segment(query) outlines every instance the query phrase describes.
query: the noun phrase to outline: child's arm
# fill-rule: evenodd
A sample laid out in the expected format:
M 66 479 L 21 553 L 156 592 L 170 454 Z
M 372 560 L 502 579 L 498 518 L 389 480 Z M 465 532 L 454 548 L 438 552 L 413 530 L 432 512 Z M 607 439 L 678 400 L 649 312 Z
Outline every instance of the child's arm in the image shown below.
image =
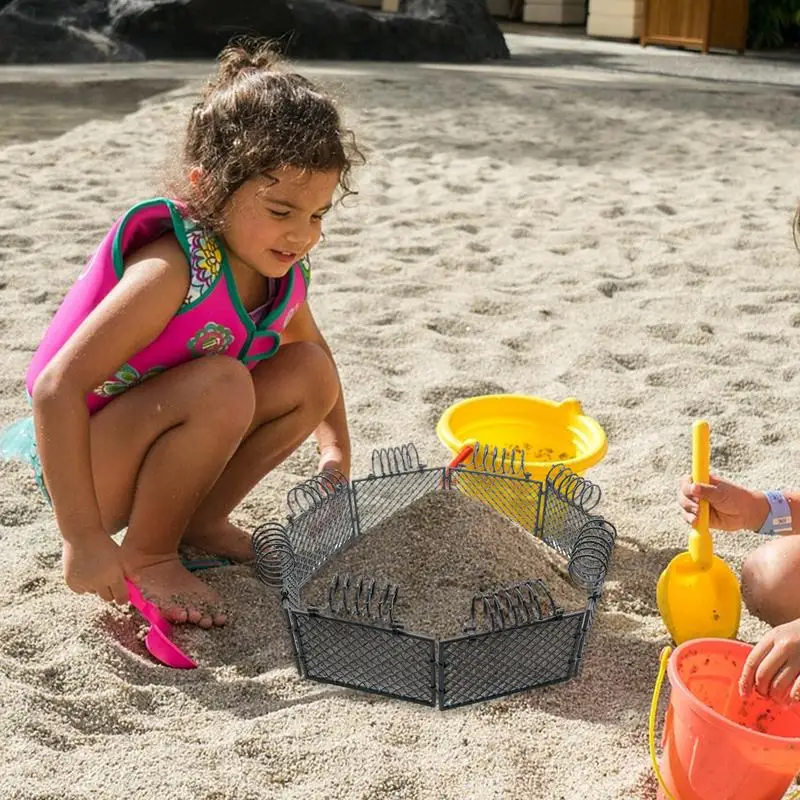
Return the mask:
M 751 490 L 712 475 L 709 484 L 694 484 L 689 475 L 684 475 L 681 480 L 679 492 L 679 502 L 684 518 L 692 525 L 696 524 L 699 501 L 704 500 L 709 502 L 711 528 L 728 531 L 743 530 L 758 531 L 766 520 L 770 507 L 764 492 Z M 792 511 L 793 533 L 800 532 L 800 494 L 785 493 Z
M 88 413 L 85 396 L 158 335 L 180 306 L 188 286 L 188 272 L 183 254 L 173 237 L 164 237 L 134 254 L 118 284 L 80 326 L 40 374 L 33 389 L 33 406 L 38 446 L 48 489 L 51 496 L 58 525 L 69 551 L 64 563 L 68 585 L 75 591 L 93 591 L 108 599 L 124 599 L 127 594 L 114 544 L 104 526 L 95 492 L 91 463 Z
M 744 697 L 754 689 L 764 697 L 769 697 L 780 703 L 790 700 L 794 702 L 800 701 L 800 620 L 795 620 L 774 628 L 757 643 L 746 659 L 739 681 L 739 693 Z
M 351 459 L 351 450 L 345 403 L 341 383 L 339 381 L 339 395 L 336 403 L 331 411 L 315 432 L 320 454 L 319 471 L 329 468 L 337 469 L 349 478 Z M 316 343 L 326 351 L 336 369 L 335 361 L 328 344 L 317 326 L 307 301 L 298 310 L 283 333 L 282 343 L 287 344 L 292 342 L 305 341 Z

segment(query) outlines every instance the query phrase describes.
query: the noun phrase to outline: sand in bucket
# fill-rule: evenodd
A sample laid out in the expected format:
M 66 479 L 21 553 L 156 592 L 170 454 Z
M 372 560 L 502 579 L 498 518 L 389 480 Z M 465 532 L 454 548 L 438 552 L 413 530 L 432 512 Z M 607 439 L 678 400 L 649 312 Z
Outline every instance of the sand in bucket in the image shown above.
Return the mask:
M 744 662 L 753 646 L 741 642 L 722 639 L 695 639 L 683 644 L 674 651 L 669 659 L 667 671 L 672 690 L 665 723 L 660 771 L 665 785 L 674 800 L 781 800 L 800 767 L 800 704 L 778 704 L 753 692 L 745 698 L 739 697 L 738 684 Z M 668 800 L 670 796 L 661 789 L 658 798 Z

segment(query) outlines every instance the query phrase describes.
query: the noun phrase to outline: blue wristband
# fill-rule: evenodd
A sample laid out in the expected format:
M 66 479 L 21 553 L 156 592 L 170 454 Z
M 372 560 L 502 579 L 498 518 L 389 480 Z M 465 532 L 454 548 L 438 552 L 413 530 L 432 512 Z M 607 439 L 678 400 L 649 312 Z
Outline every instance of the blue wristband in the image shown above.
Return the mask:
M 792 519 L 790 507 L 786 498 L 780 491 L 766 491 L 765 493 L 770 509 L 767 517 L 759 532 L 761 534 L 779 534 L 791 532 L 792 528 Z

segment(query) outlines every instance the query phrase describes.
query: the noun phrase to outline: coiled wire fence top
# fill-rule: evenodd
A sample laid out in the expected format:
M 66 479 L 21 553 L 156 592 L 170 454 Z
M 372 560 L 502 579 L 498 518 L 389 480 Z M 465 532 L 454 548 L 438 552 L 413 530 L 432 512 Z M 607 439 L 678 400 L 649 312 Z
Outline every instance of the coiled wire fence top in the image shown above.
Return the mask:
M 269 523 L 258 528 L 254 536 L 257 572 L 263 582 L 280 590 L 300 674 L 308 679 L 360 689 L 446 709 L 567 680 L 576 677 L 617 536 L 614 526 L 593 512 L 601 498 L 600 488 L 561 465 L 554 466 L 543 483 L 528 478 L 520 451 L 506 452 L 475 444 L 467 464 L 430 468 L 422 464 L 414 445 L 374 451 L 370 476 L 348 482 L 338 474 L 326 473 L 295 487 L 288 495 L 289 516 L 285 524 Z M 585 608 L 567 613 L 558 607 L 546 585 L 536 577 L 475 594 L 464 616 L 469 620 L 460 636 L 439 639 L 406 630 L 394 611 L 401 588 L 368 576 L 336 575 L 331 583 L 324 608 L 303 605 L 301 590 L 320 568 L 349 543 L 410 504 L 431 493 L 459 491 L 486 504 L 552 548 L 565 559 L 571 582 L 586 592 Z

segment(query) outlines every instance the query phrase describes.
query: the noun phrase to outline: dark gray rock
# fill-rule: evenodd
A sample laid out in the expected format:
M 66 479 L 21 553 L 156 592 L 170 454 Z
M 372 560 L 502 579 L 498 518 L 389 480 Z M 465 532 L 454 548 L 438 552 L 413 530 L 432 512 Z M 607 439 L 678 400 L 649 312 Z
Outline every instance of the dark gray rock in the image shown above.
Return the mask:
M 8 2 L 0 1 L 0 10 L 5 6 L 14 13 L 41 22 L 50 22 L 74 26 L 84 30 L 91 29 L 101 30 L 107 26 L 109 20 L 107 0 L 12 0 Z
M 17 7 L 23 3 L 11 2 L 0 11 L 0 63 L 76 63 L 141 60 L 144 56 L 141 52 L 129 44 L 114 40 L 96 30 L 79 28 L 68 18 L 63 21 L 33 17 L 19 11 Z
M 285 0 L 109 0 L 110 34 L 142 49 L 148 58 L 206 58 L 216 56 L 235 34 L 265 35 L 271 37 L 284 36 L 292 30 L 293 18 Z
M 279 40 L 288 56 L 300 58 L 437 61 L 469 62 L 510 57 L 503 36 L 487 9 L 485 0 L 409 0 L 404 14 L 387 14 L 372 11 L 335 0 L 160 0 L 109 0 L 110 33 L 138 47 L 150 58 L 188 57 L 199 58 L 213 57 L 235 34 L 252 34 Z
M 408 0 L 403 14 L 387 14 L 370 11 L 339 0 L 10 0 L 0 0 L 0 62 L 11 63 L 116 61 L 148 58 L 212 58 L 237 34 L 249 34 L 279 40 L 282 49 L 292 57 L 307 58 L 469 62 L 510 57 L 504 39 L 483 0 Z

